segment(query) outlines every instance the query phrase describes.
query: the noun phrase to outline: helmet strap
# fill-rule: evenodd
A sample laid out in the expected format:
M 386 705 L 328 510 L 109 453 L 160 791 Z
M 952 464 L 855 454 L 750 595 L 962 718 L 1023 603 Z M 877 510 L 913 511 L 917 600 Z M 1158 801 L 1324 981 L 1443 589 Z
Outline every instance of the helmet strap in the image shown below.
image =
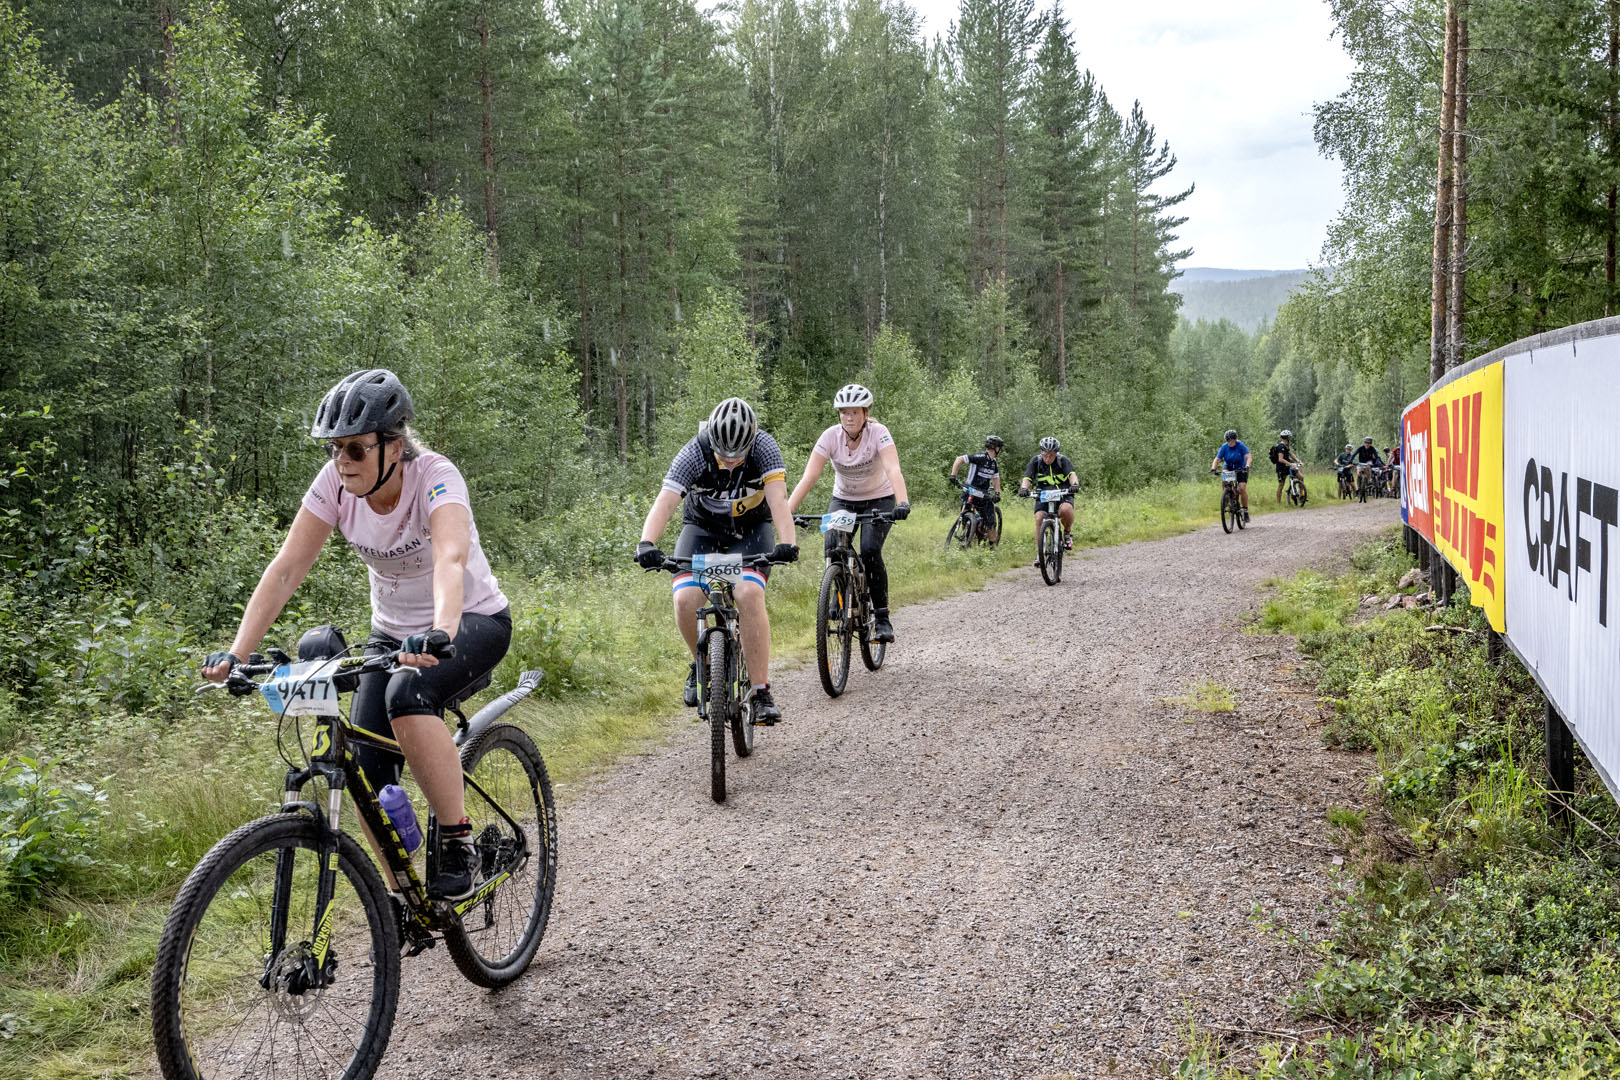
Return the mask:
M 385 473 L 384 467 L 387 440 L 379 437 L 380 443 L 378 449 L 379 454 L 378 477 L 376 483 L 361 497 L 368 498 L 386 484 L 392 476 L 398 463 L 389 463 Z

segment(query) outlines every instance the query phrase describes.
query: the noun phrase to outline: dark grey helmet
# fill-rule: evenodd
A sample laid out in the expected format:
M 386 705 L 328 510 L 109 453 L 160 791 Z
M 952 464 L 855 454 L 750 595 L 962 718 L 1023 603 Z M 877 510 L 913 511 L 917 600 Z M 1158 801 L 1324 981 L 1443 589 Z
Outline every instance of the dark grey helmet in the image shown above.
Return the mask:
M 330 389 L 322 399 L 310 435 L 317 439 L 341 438 L 373 432 L 397 430 L 414 417 L 413 400 L 396 375 L 385 369 L 368 369 L 350 374 Z
M 984 445 L 986 449 L 999 449 L 1004 447 L 1004 440 L 999 435 L 991 434 L 986 437 Z

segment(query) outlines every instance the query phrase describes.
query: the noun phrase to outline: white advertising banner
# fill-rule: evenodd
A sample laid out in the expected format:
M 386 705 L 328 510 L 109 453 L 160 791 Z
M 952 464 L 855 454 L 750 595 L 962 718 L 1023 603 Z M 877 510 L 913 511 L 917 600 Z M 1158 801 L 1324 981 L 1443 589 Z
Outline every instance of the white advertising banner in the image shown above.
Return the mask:
M 1506 623 L 1508 640 L 1533 672 L 1613 791 L 1620 776 L 1620 335 L 1565 342 L 1512 355 L 1505 359 L 1503 487 L 1506 534 Z

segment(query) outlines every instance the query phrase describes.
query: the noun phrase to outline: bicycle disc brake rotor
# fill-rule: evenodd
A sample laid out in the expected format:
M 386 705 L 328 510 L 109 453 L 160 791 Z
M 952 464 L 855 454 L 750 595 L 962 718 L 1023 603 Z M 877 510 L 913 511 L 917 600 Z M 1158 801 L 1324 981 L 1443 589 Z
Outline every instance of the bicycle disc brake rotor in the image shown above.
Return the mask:
M 480 856 L 483 879 L 487 880 L 502 871 L 516 871 L 517 861 L 522 852 L 518 838 L 509 835 L 497 825 L 490 824 L 481 831 L 475 844 Z
M 285 1021 L 302 1021 L 311 1016 L 320 1005 L 324 990 L 311 945 L 307 941 L 285 947 L 271 965 L 269 986 L 273 1007 Z M 329 957 L 328 969 L 336 969 L 335 957 Z

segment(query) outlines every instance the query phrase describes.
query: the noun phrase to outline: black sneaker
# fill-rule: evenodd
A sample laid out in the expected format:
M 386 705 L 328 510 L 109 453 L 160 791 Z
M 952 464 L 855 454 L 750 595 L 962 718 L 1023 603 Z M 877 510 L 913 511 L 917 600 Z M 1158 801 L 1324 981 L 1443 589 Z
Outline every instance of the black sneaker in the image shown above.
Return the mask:
M 1065 534 L 1063 542 L 1065 551 L 1072 551 L 1074 547 L 1072 536 Z
M 782 718 L 781 710 L 774 702 L 768 685 L 755 690 L 752 695 L 755 722 L 769 726 L 778 723 Z
M 472 895 L 475 890 L 475 871 L 478 861 L 470 832 L 459 835 L 445 835 L 446 830 L 441 829 L 440 844 L 435 876 L 427 884 L 427 894 L 430 900 L 443 901 L 458 901 Z
M 683 692 L 683 701 L 686 707 L 695 707 L 698 703 L 698 692 L 696 668 L 696 663 L 694 660 L 689 667 L 689 673 Z
M 876 643 L 892 643 L 896 639 L 887 609 L 873 609 L 872 640 Z

